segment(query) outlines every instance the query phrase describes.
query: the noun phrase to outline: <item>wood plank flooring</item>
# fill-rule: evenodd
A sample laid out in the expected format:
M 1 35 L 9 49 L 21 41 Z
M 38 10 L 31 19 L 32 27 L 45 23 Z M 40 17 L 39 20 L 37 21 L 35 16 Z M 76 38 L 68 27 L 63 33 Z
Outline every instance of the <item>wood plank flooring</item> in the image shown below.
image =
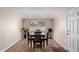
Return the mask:
M 49 43 L 48 46 L 41 48 L 43 49 L 38 48 L 34 49 L 33 47 L 28 46 L 27 41 L 27 39 L 23 39 L 19 41 L 18 41 L 15 45 L 11 47 L 7 50 L 4 52 L 69 52 L 62 47 L 54 40 L 49 39 Z

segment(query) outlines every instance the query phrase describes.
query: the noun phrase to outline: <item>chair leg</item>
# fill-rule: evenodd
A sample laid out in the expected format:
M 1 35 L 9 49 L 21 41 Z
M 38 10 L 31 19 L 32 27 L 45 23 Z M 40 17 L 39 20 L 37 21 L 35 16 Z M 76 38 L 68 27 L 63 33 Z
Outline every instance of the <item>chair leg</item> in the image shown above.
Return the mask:
M 32 39 L 31 41 L 31 48 L 32 46 Z
M 35 48 L 35 41 L 34 43 L 34 50 Z
M 40 42 L 40 48 L 42 48 L 42 42 Z
M 43 41 L 43 47 L 45 47 L 45 41 Z
M 28 46 L 29 44 L 29 39 L 28 41 Z
M 46 40 L 46 43 L 48 47 L 48 40 Z

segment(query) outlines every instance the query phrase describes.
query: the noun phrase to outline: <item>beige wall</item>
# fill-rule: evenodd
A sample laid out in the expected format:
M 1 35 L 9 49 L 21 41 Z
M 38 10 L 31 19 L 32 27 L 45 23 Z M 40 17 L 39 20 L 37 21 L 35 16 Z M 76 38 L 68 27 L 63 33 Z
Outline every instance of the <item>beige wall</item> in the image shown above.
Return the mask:
M 59 15 L 55 18 L 54 19 L 52 23 L 53 26 L 52 27 L 54 31 L 53 38 L 54 36 L 54 40 L 55 40 L 65 48 L 66 48 L 66 17 L 64 12 L 59 13 L 61 14 L 57 14 Z
M 4 10 L 4 8 L 0 8 L 0 51 L 4 50 L 15 42 L 21 39 L 21 21 L 19 17 L 16 15 L 18 14 L 16 14 L 12 11 L 8 9 L 7 11 L 6 7 Z

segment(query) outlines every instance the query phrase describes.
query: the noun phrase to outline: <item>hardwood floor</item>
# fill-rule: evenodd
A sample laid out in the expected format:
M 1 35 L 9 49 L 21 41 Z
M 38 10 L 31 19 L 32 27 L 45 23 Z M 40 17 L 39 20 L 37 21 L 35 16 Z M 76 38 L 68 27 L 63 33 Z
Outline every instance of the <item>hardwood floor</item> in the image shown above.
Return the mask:
M 62 47 L 54 40 L 49 39 L 49 43 L 48 46 L 41 48 L 43 49 L 38 48 L 34 49 L 33 47 L 28 46 L 27 41 L 27 39 L 23 39 L 19 41 L 18 41 L 15 45 L 11 47 L 7 50 L 4 52 L 69 52 Z

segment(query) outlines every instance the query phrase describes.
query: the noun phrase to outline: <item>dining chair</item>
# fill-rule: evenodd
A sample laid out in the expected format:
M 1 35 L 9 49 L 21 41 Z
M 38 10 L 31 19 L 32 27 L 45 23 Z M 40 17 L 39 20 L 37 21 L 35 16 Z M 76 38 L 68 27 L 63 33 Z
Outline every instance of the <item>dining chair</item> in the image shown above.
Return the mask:
M 40 46 L 41 49 L 42 47 L 42 42 L 41 35 L 35 35 L 34 43 L 33 46 L 34 44 L 34 49 L 35 49 L 37 44 L 41 45 Z
M 48 31 L 44 40 L 44 45 L 45 43 L 46 42 L 47 47 L 48 45 L 48 37 L 49 33 Z
M 29 32 L 27 32 L 27 33 L 28 45 L 30 45 L 30 43 L 32 47 L 32 38 L 33 37 L 31 37 Z

